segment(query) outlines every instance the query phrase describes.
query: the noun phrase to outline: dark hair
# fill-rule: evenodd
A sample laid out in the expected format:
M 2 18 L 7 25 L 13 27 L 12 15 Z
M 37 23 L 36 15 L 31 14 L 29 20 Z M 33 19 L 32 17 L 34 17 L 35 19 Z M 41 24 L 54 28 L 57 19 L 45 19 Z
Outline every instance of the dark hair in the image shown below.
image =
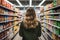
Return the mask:
M 26 18 L 28 16 L 32 16 L 33 17 L 32 20 L 36 18 L 36 14 L 34 9 L 30 7 L 30 8 L 27 9 L 26 14 Z
M 36 27 L 38 24 L 38 20 L 36 18 L 36 14 L 34 9 L 32 8 L 28 8 L 26 12 L 26 14 L 24 22 L 26 28 L 36 28 Z

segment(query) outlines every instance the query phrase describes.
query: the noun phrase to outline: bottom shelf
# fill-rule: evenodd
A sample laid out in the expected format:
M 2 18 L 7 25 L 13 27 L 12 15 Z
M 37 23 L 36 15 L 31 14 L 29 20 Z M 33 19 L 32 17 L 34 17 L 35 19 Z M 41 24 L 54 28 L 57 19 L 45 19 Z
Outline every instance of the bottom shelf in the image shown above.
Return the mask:
M 48 39 L 53 40 L 60 40 L 60 37 L 55 34 L 49 30 L 45 27 L 46 30 L 43 31 L 48 35 L 47 39 L 50 40 Z M 50 38 L 49 39 L 49 37 L 50 37 Z
M 19 31 L 10 39 L 13 40 L 18 33 Z
M 42 30 L 42 35 L 44 36 L 45 40 L 49 40 L 47 38 L 47 36 Z

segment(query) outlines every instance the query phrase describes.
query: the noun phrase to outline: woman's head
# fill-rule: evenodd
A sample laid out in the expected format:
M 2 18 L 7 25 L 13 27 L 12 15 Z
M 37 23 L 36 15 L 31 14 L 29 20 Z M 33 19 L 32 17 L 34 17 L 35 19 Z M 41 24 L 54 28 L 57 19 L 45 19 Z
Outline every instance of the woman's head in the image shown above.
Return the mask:
M 35 28 L 37 24 L 36 14 L 34 9 L 32 8 L 28 8 L 26 12 L 25 18 L 24 22 L 26 26 L 27 27 L 31 28 L 31 27 Z
M 28 8 L 26 12 L 27 21 L 28 20 L 34 20 L 36 18 L 36 14 L 34 9 L 32 8 Z

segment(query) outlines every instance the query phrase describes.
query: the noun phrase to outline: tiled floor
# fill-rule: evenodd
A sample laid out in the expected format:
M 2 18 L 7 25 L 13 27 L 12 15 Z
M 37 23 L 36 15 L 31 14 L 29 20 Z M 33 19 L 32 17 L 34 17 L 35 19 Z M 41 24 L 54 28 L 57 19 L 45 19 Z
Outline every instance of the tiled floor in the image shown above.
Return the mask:
M 22 36 L 21 38 L 19 35 L 18 33 L 15 38 L 12 40 L 22 40 Z M 38 39 L 41 40 L 45 40 L 43 36 L 42 36 Z

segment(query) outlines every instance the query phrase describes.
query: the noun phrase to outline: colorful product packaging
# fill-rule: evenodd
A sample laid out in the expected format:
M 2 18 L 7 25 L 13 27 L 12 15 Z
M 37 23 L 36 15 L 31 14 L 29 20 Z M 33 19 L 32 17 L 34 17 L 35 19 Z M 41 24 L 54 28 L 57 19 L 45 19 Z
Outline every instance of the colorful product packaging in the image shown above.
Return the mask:
M 3 24 L 0 24 L 0 33 L 3 29 Z
M 4 10 L 0 8 L 0 14 L 4 14 Z

